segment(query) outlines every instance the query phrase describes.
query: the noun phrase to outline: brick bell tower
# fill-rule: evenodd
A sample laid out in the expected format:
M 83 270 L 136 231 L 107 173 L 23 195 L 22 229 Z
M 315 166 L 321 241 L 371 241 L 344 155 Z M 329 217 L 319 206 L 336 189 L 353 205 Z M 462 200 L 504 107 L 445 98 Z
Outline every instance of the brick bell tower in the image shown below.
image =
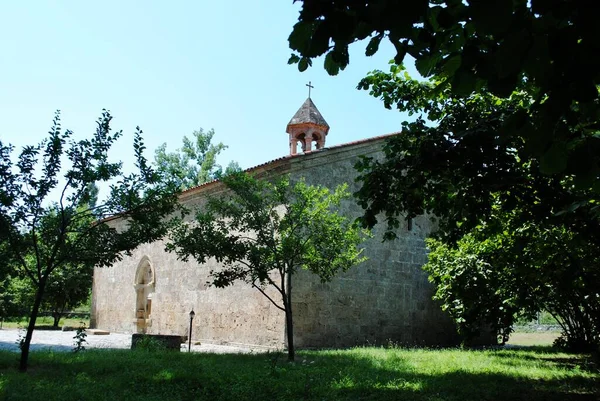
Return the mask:
M 309 96 L 287 125 L 286 131 L 289 135 L 290 156 L 297 154 L 297 144 L 301 145 L 302 152 L 309 152 L 313 150 L 313 143 L 314 141 L 316 150 L 323 148 L 325 146 L 326 136 L 329 130 L 329 126 L 313 102 L 310 97 L 310 88 L 312 88 L 309 81 Z

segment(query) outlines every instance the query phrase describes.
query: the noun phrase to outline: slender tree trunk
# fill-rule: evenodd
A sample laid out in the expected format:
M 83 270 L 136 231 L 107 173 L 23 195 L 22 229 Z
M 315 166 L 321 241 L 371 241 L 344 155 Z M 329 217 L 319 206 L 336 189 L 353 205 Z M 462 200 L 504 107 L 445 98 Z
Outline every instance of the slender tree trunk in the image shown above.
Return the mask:
M 33 306 L 31 311 L 29 323 L 27 329 L 26 336 L 21 346 L 21 356 L 20 360 L 19 369 L 22 373 L 27 371 L 30 346 L 31 341 L 36 321 L 38 316 L 39 310 L 42 300 L 44 288 L 46 283 L 46 279 L 42 278 L 39 283 L 37 288 Z
M 292 305 L 292 295 L 291 274 L 288 272 L 286 279 L 287 281 L 287 287 L 285 307 L 286 329 L 287 338 L 288 356 L 288 361 L 294 361 L 295 357 L 295 353 L 293 331 Z
M 58 301 L 55 305 L 53 309 L 53 328 L 58 329 L 60 321 L 60 320 L 63 316 L 67 308 L 67 303 L 68 302 L 64 301 L 59 304 Z
M 53 328 L 57 329 L 59 327 L 59 323 L 61 316 L 61 314 L 60 313 L 55 311 L 53 314 Z

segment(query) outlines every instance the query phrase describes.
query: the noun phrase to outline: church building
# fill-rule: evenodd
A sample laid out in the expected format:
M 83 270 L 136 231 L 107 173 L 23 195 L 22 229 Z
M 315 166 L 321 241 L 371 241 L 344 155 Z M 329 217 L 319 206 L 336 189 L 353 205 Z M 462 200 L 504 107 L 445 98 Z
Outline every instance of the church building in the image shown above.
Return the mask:
M 432 299 L 433 289 L 421 267 L 427 260 L 424 239 L 432 228 L 432 222 L 422 215 L 400 227 L 395 241 L 382 242 L 383 227 L 377 225 L 373 231 L 374 236 L 363 243 L 364 253 L 368 260 L 335 277 L 331 282 L 321 283 L 317 277 L 306 271 L 293 275 L 293 304 L 295 345 L 300 348 L 343 347 L 366 344 L 451 345 L 459 342 L 454 324 Z M 285 348 L 285 314 L 257 290 L 242 281 L 223 289 L 208 286 L 209 272 L 219 268 L 214 259 L 200 265 L 193 259 L 187 262 L 179 261 L 175 254 L 164 251 L 165 241 L 140 245 L 133 253 L 108 268 L 96 268 L 94 274 L 91 319 L 91 327 L 125 333 L 138 333 L 188 335 L 189 311 L 195 311 L 193 323 L 193 340 L 207 343 L 276 348 Z M 355 164 L 361 155 L 377 157 L 382 155 L 382 147 L 388 135 L 327 147 L 326 142 L 329 126 L 309 96 L 287 125 L 286 131 L 289 137 L 289 154 L 245 171 L 260 177 L 289 174 L 292 182 L 302 177 L 309 184 L 326 186 L 331 189 L 342 183 L 347 183 L 351 193 L 357 190 Z M 202 205 L 208 195 L 215 196 L 227 190 L 220 181 L 213 181 L 180 193 L 180 202 L 191 208 Z M 352 218 L 358 217 L 363 210 L 351 199 L 342 204 L 342 212 Z M 109 224 L 124 224 L 123 220 L 112 220 Z

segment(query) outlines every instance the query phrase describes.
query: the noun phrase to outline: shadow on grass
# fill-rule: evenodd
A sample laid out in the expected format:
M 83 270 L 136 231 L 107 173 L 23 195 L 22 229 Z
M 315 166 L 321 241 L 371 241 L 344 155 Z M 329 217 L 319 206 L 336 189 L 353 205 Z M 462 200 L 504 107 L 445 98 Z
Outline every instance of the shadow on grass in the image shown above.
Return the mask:
M 517 345 L 519 346 L 514 346 L 503 348 L 498 348 L 498 350 L 514 351 L 518 352 L 519 351 L 529 351 L 534 352 L 540 354 L 564 354 L 565 351 L 551 345 Z
M 590 354 L 580 354 L 576 355 L 552 346 L 533 346 L 529 347 L 522 347 L 503 351 L 510 351 L 508 352 L 498 352 L 495 356 L 503 358 L 513 358 L 516 352 L 521 360 L 542 361 L 553 364 L 564 369 L 581 369 L 590 372 L 599 372 L 600 367 Z
M 511 358 L 495 358 L 499 353 L 482 351 L 470 354 L 466 351 L 419 351 L 371 349 L 358 349 L 345 351 L 300 352 L 296 363 L 288 363 L 281 354 L 237 355 L 197 354 L 117 350 L 94 350 L 77 354 L 67 353 L 33 353 L 29 374 L 18 374 L 14 368 L 14 354 L 0 352 L 0 398 L 14 400 L 40 399 L 45 401 L 71 399 L 118 400 L 285 400 L 457 400 L 597 400 L 598 375 L 579 373 L 564 375 L 551 366 L 547 368 L 550 373 L 541 374 L 539 360 L 523 358 L 517 352 L 513 357 L 519 359 L 519 371 Z M 462 360 L 464 354 L 468 359 Z
M 438 351 L 440 358 L 439 365 L 436 369 L 436 351 L 430 351 L 431 364 L 420 365 L 409 358 L 402 358 L 398 356 L 411 351 L 398 350 L 396 363 L 383 362 L 367 357 L 360 358 L 352 357 L 350 362 L 348 356 L 340 355 L 323 357 L 336 366 L 348 364 L 346 370 L 340 372 L 340 378 L 329 384 L 345 399 L 457 400 L 597 400 L 598 377 L 587 377 L 575 375 L 567 379 L 545 378 L 540 379 L 530 372 L 539 368 L 539 360 L 522 360 L 520 354 L 512 355 L 520 361 L 516 362 L 510 358 L 494 360 L 494 370 L 484 363 L 480 367 L 476 362 L 472 365 L 450 364 L 443 355 L 446 352 L 460 352 L 451 350 Z M 476 355 L 487 359 L 494 356 L 494 352 L 476 351 Z M 394 350 L 386 351 L 394 358 Z M 519 367 L 520 372 L 516 371 L 515 366 Z

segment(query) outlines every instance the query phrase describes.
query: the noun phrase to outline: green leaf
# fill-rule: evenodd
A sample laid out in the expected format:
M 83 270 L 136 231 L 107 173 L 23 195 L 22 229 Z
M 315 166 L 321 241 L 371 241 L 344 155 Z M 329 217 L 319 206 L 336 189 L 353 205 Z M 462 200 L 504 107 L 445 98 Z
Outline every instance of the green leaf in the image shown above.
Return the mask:
M 497 72 L 499 78 L 504 78 L 515 74 L 519 72 L 523 66 L 523 62 L 527 53 L 530 48 L 530 43 L 527 31 L 523 29 L 518 31 L 509 33 L 495 52 L 493 65 Z
M 440 10 L 432 13 L 432 16 L 435 16 L 435 25 L 433 21 L 430 21 L 434 28 L 436 24 L 443 29 L 447 29 L 452 27 L 455 22 L 455 18 L 445 7 Z
M 436 31 L 440 28 L 438 21 L 437 22 L 438 16 L 443 9 L 442 7 L 437 6 L 435 7 L 431 7 L 428 12 L 428 15 L 427 20 L 431 26 L 434 31 Z
M 565 170 L 567 166 L 568 155 L 565 144 L 561 142 L 555 142 L 548 150 L 541 158 L 540 163 L 540 169 L 543 173 L 548 174 L 553 174 L 561 172 Z
M 369 57 L 373 55 L 378 51 L 380 43 L 383 37 L 383 33 L 381 33 L 371 38 L 366 48 L 365 55 Z
M 451 56 L 444 60 L 443 67 L 442 66 L 443 74 L 447 77 L 452 77 L 461 65 L 462 61 L 462 58 L 460 54 L 456 54 L 458 55 Z
M 406 50 L 406 46 L 403 44 L 399 42 L 393 42 L 396 51 L 396 55 L 394 57 L 393 62 L 398 65 L 402 64 L 407 52 Z
M 432 75 L 440 58 L 436 55 L 426 55 L 420 57 L 415 61 L 415 65 L 418 71 L 422 76 L 427 77 Z
M 456 94 L 460 96 L 468 96 L 475 90 L 476 86 L 476 79 L 472 72 L 467 70 L 464 68 L 459 68 L 454 75 L 451 83 L 452 87 L 452 91 Z
M 301 21 L 294 25 L 292 32 L 288 38 L 289 45 L 292 50 L 295 50 L 304 55 L 309 49 L 310 45 L 310 40 L 314 31 L 313 23 L 309 22 Z
M 333 52 L 329 52 L 325 58 L 324 63 L 324 67 L 328 74 L 334 76 L 338 74 L 340 69 L 340 65 L 335 61 L 333 56 Z
M 513 5 L 513 0 L 488 0 L 484 1 L 472 1 L 470 4 L 470 13 L 478 31 L 483 35 L 499 35 L 507 31 L 510 25 L 512 19 Z
M 327 52 L 329 48 L 330 38 L 331 34 L 328 23 L 321 21 L 317 21 L 316 26 L 310 40 L 309 45 L 309 49 L 304 55 L 312 58 L 320 56 Z
M 302 57 L 299 62 L 298 65 L 298 69 L 300 72 L 304 72 L 309 66 L 311 62 L 309 58 L 305 57 Z
M 296 64 L 300 61 L 300 57 L 298 55 L 294 54 L 292 54 L 288 60 L 288 65 L 295 64 Z

